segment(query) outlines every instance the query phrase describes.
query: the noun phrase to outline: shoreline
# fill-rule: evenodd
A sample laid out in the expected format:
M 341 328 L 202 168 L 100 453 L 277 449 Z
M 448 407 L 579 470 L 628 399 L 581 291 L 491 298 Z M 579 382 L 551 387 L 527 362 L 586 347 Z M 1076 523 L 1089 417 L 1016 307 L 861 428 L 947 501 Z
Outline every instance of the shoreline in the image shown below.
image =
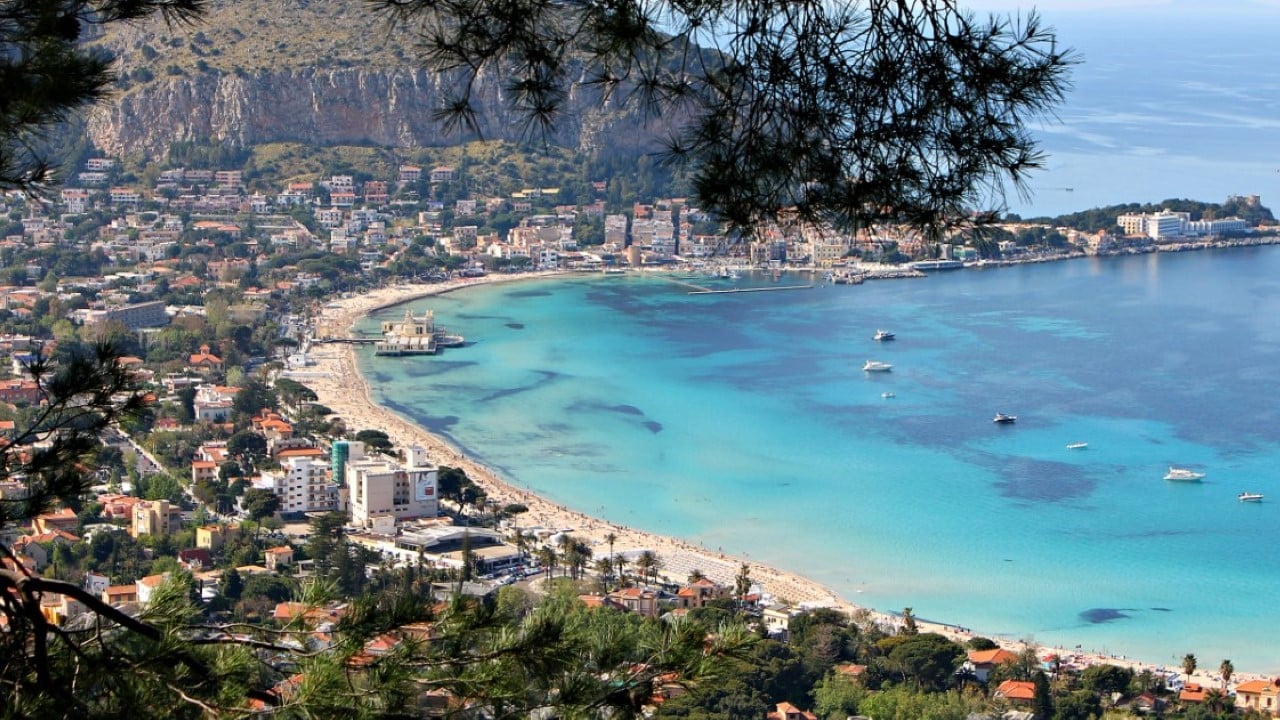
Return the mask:
M 891 632 L 901 624 L 898 615 L 853 604 L 826 587 L 802 575 L 747 559 L 709 550 L 680 539 L 614 524 L 562 506 L 518 486 L 481 462 L 464 455 L 446 441 L 395 412 L 376 403 L 366 379 L 359 372 L 353 344 L 334 343 L 310 354 L 316 363 L 293 378 L 314 390 L 320 401 L 346 422 L 349 432 L 372 428 L 385 431 L 395 445 L 425 447 L 434 463 L 462 468 L 493 500 L 503 504 L 518 502 L 530 509 L 519 517 L 522 528 L 570 533 L 587 541 L 597 556 L 609 553 L 606 536 L 614 533 L 613 553 L 620 555 L 650 550 L 662 560 L 660 575 L 682 583 L 695 568 L 718 583 L 730 586 L 744 564 L 749 568 L 751 581 L 769 598 L 802 608 L 828 607 L 849 614 L 862 614 Z M 345 337 L 359 320 L 375 311 L 472 286 L 573 274 L 570 270 L 505 276 L 490 276 L 432 284 L 402 284 L 328 302 L 316 320 L 316 336 Z M 1031 643 L 1040 657 L 1051 653 L 1070 658 L 1077 667 L 1104 663 L 1169 675 L 1182 669 L 1126 657 Z M 916 618 L 919 631 L 939 633 L 961 643 L 984 634 L 960 625 Z M 1190 679 L 1209 688 L 1222 684 L 1214 668 L 1201 668 Z M 1233 684 L 1253 679 L 1270 679 L 1269 675 L 1239 671 L 1233 675 Z M 1025 646 L 1022 641 L 1006 641 L 987 635 L 1008 649 L 1020 652 Z

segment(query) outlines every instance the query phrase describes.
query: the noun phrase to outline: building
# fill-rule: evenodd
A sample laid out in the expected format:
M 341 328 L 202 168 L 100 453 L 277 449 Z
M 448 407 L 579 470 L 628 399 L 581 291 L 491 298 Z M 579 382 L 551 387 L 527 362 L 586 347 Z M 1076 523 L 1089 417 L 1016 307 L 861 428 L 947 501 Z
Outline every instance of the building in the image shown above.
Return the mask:
M 677 607 L 687 609 L 704 607 L 709 600 L 722 599 L 729 597 L 728 589 L 704 577 L 690 583 L 676 593 Z
M 167 500 L 141 501 L 134 506 L 130 534 L 135 538 L 145 535 L 160 536 L 167 536 L 176 526 L 173 517 L 181 511 L 177 508 L 171 508 Z
M 965 669 L 969 670 L 979 682 L 986 683 L 994 669 L 1004 664 L 1016 662 L 1019 657 L 1016 653 L 1000 648 L 968 651 Z
M 1135 236 L 1144 235 L 1154 240 L 1168 239 L 1174 237 L 1181 237 L 1185 235 L 1185 224 L 1190 221 L 1190 214 L 1186 212 L 1173 212 L 1166 211 L 1158 213 L 1130 213 L 1117 216 L 1117 223 L 1124 231 L 1127 236 Z
M 216 462 L 197 460 L 192 462 L 192 485 L 193 487 L 202 482 L 214 480 L 218 478 L 219 472 L 219 467 Z
M 136 599 L 140 604 L 145 605 L 149 604 L 155 591 L 163 585 L 170 576 L 169 572 L 164 574 L 150 575 L 139 579 L 135 581 L 136 591 Z
M 203 373 L 213 371 L 220 371 L 223 366 L 223 360 L 211 353 L 209 344 L 204 344 L 199 347 L 199 352 L 190 354 L 187 365 L 189 368 L 194 369 Z
M 232 542 L 238 538 L 240 531 L 237 526 L 217 525 L 210 525 L 199 526 L 196 531 L 196 547 L 207 549 L 215 553 L 219 552 L 228 542 Z
M 995 699 L 1003 699 L 1015 704 L 1031 704 L 1035 698 L 1035 683 L 1030 681 L 1006 680 L 999 685 L 994 694 Z
M 88 310 L 83 313 L 84 325 L 93 325 L 114 322 L 118 322 L 130 330 L 135 330 L 152 327 L 162 327 L 168 325 L 169 317 L 165 310 L 164 301 L 153 301 L 133 304 L 102 310 Z
M 227 386 L 218 386 L 205 384 L 198 386 L 193 405 L 196 422 L 222 422 L 227 420 L 232 413 L 234 406 L 234 398 L 239 388 Z
M 78 528 L 80 521 L 73 509 L 63 507 L 57 510 L 40 514 L 33 519 L 33 527 L 37 535 L 56 531 L 72 532 Z
M 255 486 L 270 490 L 280 498 L 279 512 L 289 514 L 316 512 L 331 512 L 343 509 L 338 486 L 331 480 L 329 463 L 318 456 L 310 455 L 287 455 L 282 453 L 280 470 L 262 471 L 260 480 L 255 482 Z
M 792 704 L 788 702 L 781 702 L 776 705 L 776 709 L 772 712 L 767 713 L 766 720 L 817 720 L 815 714 L 809 711 L 802 711 Z
M 266 567 L 270 570 L 277 571 L 292 564 L 294 555 L 293 549 L 288 546 L 278 546 L 266 550 L 264 554 Z
M 1127 213 L 1117 217 L 1117 223 L 1128 236 L 1144 235 L 1156 240 L 1190 236 L 1215 236 L 1231 233 L 1240 233 L 1248 229 L 1248 222 L 1238 217 L 1213 220 L 1204 219 L 1192 221 L 1188 212 L 1177 212 L 1165 211 L 1157 213 Z
M 1252 710 L 1274 716 L 1280 713 L 1280 679 L 1263 680 L 1259 679 L 1243 682 L 1236 686 L 1236 701 L 1235 705 L 1236 709 Z
M 438 515 L 438 468 L 427 461 L 425 449 L 414 447 L 406 451 L 406 461 L 403 465 L 388 458 L 362 458 L 349 460 L 345 468 L 352 522 L 356 527 L 371 528 L 375 526 L 375 519 L 381 518 L 378 527 L 385 528 L 387 523 L 413 518 L 430 518 Z
M 346 487 L 346 465 L 349 460 L 363 458 L 363 443 L 342 440 L 333 442 L 331 449 L 331 480 L 340 487 Z
M 646 617 L 657 617 L 658 603 L 657 592 L 646 588 L 629 587 L 616 590 L 608 594 L 607 598 L 613 602 L 626 608 L 630 611 Z

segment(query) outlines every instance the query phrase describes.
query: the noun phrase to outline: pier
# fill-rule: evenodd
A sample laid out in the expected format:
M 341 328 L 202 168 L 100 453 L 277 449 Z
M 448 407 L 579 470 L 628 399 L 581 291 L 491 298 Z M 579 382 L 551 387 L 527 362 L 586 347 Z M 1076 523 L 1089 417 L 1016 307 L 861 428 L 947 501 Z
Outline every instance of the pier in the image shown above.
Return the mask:
M 689 292 L 690 295 L 701 294 L 724 294 L 741 293 L 764 292 L 809 289 L 815 287 L 811 284 L 807 285 L 771 286 L 746 288 L 714 289 L 710 289 L 700 288 Z
M 435 324 L 433 312 L 429 310 L 419 316 L 413 315 L 411 310 L 407 310 L 402 320 L 383 321 L 381 338 L 329 336 L 310 340 L 315 344 L 326 344 L 373 345 L 377 356 L 396 356 L 435 355 L 444 347 L 460 347 L 466 344 L 465 338 L 459 335 L 449 334 L 445 328 Z
M 667 281 L 690 289 L 687 293 L 691 295 L 702 294 L 727 294 L 740 293 L 810 289 L 815 286 L 811 284 L 779 286 L 775 285 L 758 287 L 740 288 L 714 289 L 698 285 L 685 279 L 658 274 L 657 276 Z

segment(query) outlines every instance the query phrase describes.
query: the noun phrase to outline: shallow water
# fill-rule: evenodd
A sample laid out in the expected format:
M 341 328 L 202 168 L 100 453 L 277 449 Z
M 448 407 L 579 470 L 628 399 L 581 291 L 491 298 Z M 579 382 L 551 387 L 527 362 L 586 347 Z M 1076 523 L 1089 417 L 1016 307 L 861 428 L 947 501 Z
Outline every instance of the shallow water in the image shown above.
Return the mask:
M 1126 655 L 1173 666 L 1189 651 L 1204 659 L 1231 658 L 1242 671 L 1280 670 L 1278 654 L 1257 632 L 1276 616 L 1272 599 L 1280 590 L 1280 492 L 1274 373 L 1280 362 L 1280 247 L 1070 261 L 780 292 L 698 295 L 662 277 L 590 276 L 477 287 L 415 303 L 474 344 L 427 358 L 360 358 L 378 400 L 443 436 L 520 485 L 581 511 L 794 570 L 827 584 L 854 602 L 890 612 L 910 605 L 918 616 L 1004 636 Z M 1161 478 L 1173 463 L 1206 471 L 1203 483 L 1170 483 Z M 867 358 L 893 363 L 890 373 L 862 373 Z M 1242 490 L 1269 493 L 1261 505 L 1237 502 Z M 1019 416 L 1011 427 L 992 423 L 996 410 Z M 896 331 L 896 342 L 873 342 L 877 327 Z M 723 288 L 728 281 L 699 277 L 688 282 Z M 739 284 L 769 286 L 769 278 L 747 276 Z M 808 276 L 786 274 L 781 284 L 807 283 Z

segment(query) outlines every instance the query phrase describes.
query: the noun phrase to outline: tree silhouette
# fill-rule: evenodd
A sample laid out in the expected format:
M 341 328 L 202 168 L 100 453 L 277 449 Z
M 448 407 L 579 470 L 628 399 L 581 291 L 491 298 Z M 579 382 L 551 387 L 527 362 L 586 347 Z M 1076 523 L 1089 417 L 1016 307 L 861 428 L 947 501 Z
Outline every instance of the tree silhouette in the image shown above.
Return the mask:
M 800 219 L 857 228 L 884 221 L 930 227 L 961 222 L 973 210 L 991 210 L 1003 205 L 1006 181 L 1018 189 L 1044 161 L 1024 124 L 1049 113 L 1063 97 L 1074 58 L 1032 12 L 1012 18 L 994 15 L 980 19 L 953 0 L 851 0 L 833 3 L 824 0 L 652 3 L 635 0 L 581 0 L 570 4 L 537 0 L 372 0 L 375 5 L 418 34 L 423 59 L 431 68 L 458 73 L 457 91 L 443 102 L 438 114 L 450 129 L 481 130 L 474 99 L 498 90 L 506 96 L 529 136 L 552 138 L 568 95 L 595 91 L 603 102 L 630 107 L 665 130 L 665 159 L 688 170 L 698 203 L 736 228 L 749 229 L 761 221 L 794 211 Z M 499 67 L 506 84 L 500 89 L 481 86 Z
M 39 191 L 51 178 L 51 164 L 45 155 L 48 132 L 79 110 L 107 96 L 116 80 L 115 58 L 101 47 L 82 42 L 94 27 L 109 23 L 135 21 L 158 14 L 171 23 L 194 21 L 208 0 L 5 0 L 0 6 L 0 88 L 4 89 L 0 97 L 0 190 Z

